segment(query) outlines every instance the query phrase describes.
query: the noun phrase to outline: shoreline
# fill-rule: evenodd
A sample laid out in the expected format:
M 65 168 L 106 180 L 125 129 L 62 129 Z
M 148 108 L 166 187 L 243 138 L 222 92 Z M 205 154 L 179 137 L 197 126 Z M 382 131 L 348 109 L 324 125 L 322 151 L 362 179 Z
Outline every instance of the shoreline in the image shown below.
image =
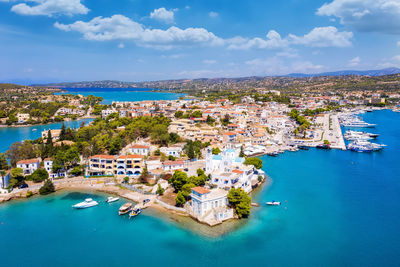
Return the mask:
M 210 238 L 218 238 L 231 233 L 245 225 L 251 220 L 251 216 L 246 219 L 231 219 L 217 225 L 211 226 L 201 222 L 193 218 L 188 214 L 175 210 L 167 208 L 159 203 L 156 195 L 146 195 L 115 185 L 105 185 L 111 181 L 105 179 L 89 180 L 86 178 L 69 178 L 61 180 L 54 180 L 55 190 L 54 194 L 58 194 L 64 191 L 77 192 L 85 192 L 111 194 L 136 203 L 140 203 L 147 198 L 151 199 L 148 206 L 145 207 L 149 215 L 154 217 L 174 224 L 175 226 L 200 236 Z M 42 197 L 39 193 L 40 184 L 33 184 L 35 185 L 27 189 L 9 193 L 4 195 L 0 195 L 0 204 L 13 201 L 29 201 L 29 198 L 33 198 Z M 272 178 L 268 177 L 252 191 L 251 196 L 257 196 L 263 189 L 268 189 L 272 182 Z M 34 193 L 29 197 L 27 197 L 27 191 Z M 259 207 L 252 207 L 252 209 L 259 209 Z M 68 179 L 76 179 L 74 180 L 66 180 Z M 51 194 L 45 196 L 51 196 Z
M 58 122 L 44 123 L 37 124 L 23 125 L 0 125 L 0 128 L 22 128 L 27 127 L 25 128 L 39 126 L 43 126 L 55 124 L 67 122 L 79 121 L 87 119 L 94 119 L 98 117 L 99 116 L 83 116 L 85 117 L 81 117 L 75 120 L 66 120 Z

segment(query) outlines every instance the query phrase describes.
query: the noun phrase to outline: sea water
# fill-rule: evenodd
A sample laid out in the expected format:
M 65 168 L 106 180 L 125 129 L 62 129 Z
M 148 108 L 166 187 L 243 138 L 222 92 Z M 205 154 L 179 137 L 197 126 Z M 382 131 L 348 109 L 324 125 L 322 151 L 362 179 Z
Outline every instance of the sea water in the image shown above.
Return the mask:
M 71 192 L 65 191 L 49 196 L 8 202 L 0 205 L 0 265 L 5 266 L 216 266 L 400 266 L 400 260 L 400 122 L 400 114 L 389 111 L 379 111 L 363 115 L 365 121 L 379 124 L 373 131 L 382 135 L 375 141 L 388 145 L 383 152 L 369 153 L 358 153 L 349 151 L 312 149 L 308 151 L 288 152 L 277 157 L 263 157 L 264 169 L 272 180 L 272 185 L 264 187 L 253 196 L 253 201 L 260 203 L 261 207 L 253 208 L 250 218 L 238 229 L 218 237 L 205 236 L 181 226 L 172 220 L 161 218 L 148 210 L 133 219 L 117 215 L 118 209 L 125 201 L 108 204 L 104 202 L 106 195 L 83 192 Z M 89 196 L 100 202 L 99 206 L 82 210 L 74 210 L 70 207 Z M 282 206 L 268 207 L 264 203 L 271 200 L 282 201 Z

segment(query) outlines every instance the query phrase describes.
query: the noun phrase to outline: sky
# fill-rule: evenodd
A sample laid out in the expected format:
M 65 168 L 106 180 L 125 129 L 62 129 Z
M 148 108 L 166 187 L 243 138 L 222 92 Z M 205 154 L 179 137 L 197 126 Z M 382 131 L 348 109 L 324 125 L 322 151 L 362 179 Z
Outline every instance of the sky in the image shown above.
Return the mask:
M 204 0 L 41 0 L 0 0 L 0 82 L 12 82 L 25 84 L 72 81 L 112 80 L 131 81 L 148 81 L 169 79 L 262 76 L 282 75 L 292 73 L 316 73 L 340 70 L 366 70 L 400 66 L 400 0 Z

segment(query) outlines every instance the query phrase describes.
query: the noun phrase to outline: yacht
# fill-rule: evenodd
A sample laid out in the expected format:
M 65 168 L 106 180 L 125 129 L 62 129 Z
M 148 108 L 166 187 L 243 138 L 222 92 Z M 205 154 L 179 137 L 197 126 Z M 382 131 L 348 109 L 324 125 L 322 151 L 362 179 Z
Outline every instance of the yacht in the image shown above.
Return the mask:
M 350 130 L 345 132 L 344 137 L 345 139 L 350 141 L 361 140 L 367 141 L 375 138 L 379 136 L 379 134 L 374 134 L 365 132 L 351 131 Z
M 99 205 L 98 204 L 98 202 L 93 200 L 92 198 L 89 198 L 85 199 L 85 201 L 79 203 L 72 206 L 74 208 L 78 209 L 82 209 L 91 207 Z
M 271 202 L 266 202 L 267 205 L 273 206 L 277 206 L 281 205 L 281 202 L 275 201 L 269 201 Z
M 357 140 L 349 144 L 347 148 L 352 151 L 359 152 L 371 152 L 378 151 L 382 150 L 385 146 L 386 145 L 373 143 L 366 141 Z
M 106 201 L 108 203 L 110 203 L 115 202 L 119 200 L 119 197 L 108 197 Z
M 132 203 L 126 203 L 120 207 L 119 210 L 119 215 L 123 215 L 129 213 L 132 209 L 132 205 L 133 207 Z

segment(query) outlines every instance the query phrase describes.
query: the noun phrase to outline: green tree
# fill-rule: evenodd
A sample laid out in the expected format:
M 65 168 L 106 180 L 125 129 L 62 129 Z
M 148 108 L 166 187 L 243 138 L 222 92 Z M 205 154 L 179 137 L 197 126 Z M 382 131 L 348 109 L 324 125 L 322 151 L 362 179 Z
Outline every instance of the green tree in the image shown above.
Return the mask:
M 156 190 L 157 195 L 162 196 L 163 195 L 165 190 L 162 188 L 160 184 L 158 184 L 157 192 Z
M 212 154 L 217 155 L 221 153 L 221 152 L 220 148 L 216 147 L 218 148 L 213 148 L 212 150 Z
M 148 168 L 147 170 L 147 165 L 145 165 L 141 174 L 139 178 L 139 179 L 141 183 L 145 183 L 147 182 L 147 178 L 149 175 Z
M 176 111 L 174 115 L 175 117 L 176 118 L 182 118 L 184 113 L 182 112 L 184 111 L 177 111 L 177 113 Z
M 42 182 L 47 179 L 48 179 L 49 175 L 47 171 L 45 169 L 39 168 L 40 169 L 36 169 L 30 176 L 30 178 L 33 182 L 37 183 Z
M 200 176 L 205 174 L 205 171 L 202 169 L 197 169 L 196 173 L 197 173 L 198 176 Z
M 191 191 L 192 188 L 196 187 L 196 185 L 192 183 L 188 183 L 183 186 L 181 191 L 183 196 L 184 196 L 186 200 L 188 200 L 190 195 Z
M 260 169 L 263 167 L 263 163 L 262 160 L 256 157 L 252 158 L 247 158 L 244 163 L 246 165 L 253 165 L 255 168 Z
M 175 171 L 175 172 L 171 179 L 169 180 L 173 187 L 174 187 L 175 191 L 176 192 L 180 191 L 184 185 L 188 182 L 188 177 L 186 173 L 181 171 Z
M 6 154 L 4 153 L 0 153 L 0 170 L 7 170 L 9 167 Z
M 181 207 L 186 203 L 186 199 L 181 191 L 179 191 L 175 199 L 176 203 L 176 206 Z
M 50 179 L 49 179 L 45 180 L 45 181 L 43 185 L 39 190 L 40 195 L 47 195 L 51 193 L 55 192 L 55 188 L 54 185 Z
M 234 189 L 236 188 L 233 188 L 229 190 L 227 197 L 230 204 L 235 210 L 239 218 L 245 218 L 249 216 L 250 215 L 251 207 L 251 200 L 250 196 L 242 189 L 240 188 Z
M 187 150 L 187 155 L 189 159 L 194 159 L 196 157 L 193 145 L 191 144 L 189 144 Z
M 244 148 L 242 144 L 240 151 L 239 157 L 240 157 L 244 158 L 245 156 L 244 152 Z
M 62 141 L 62 140 L 66 140 L 66 136 L 67 138 L 66 133 L 67 135 L 65 124 L 63 123 L 60 131 L 59 140 Z

